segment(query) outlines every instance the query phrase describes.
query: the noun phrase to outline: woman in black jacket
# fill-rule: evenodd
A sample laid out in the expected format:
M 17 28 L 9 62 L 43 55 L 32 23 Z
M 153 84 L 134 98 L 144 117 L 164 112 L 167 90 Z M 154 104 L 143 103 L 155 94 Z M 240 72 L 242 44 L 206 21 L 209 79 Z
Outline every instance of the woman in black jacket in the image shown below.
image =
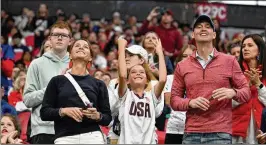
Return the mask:
M 40 113 L 43 121 L 54 121 L 55 125 L 55 144 L 67 144 L 71 143 L 76 144 L 104 144 L 104 138 L 99 125 L 106 126 L 110 124 L 111 118 L 111 114 L 108 94 L 106 86 L 103 82 L 99 80 L 94 78 L 88 74 L 87 68 L 87 64 L 92 61 L 90 46 L 89 42 L 82 40 L 76 40 L 70 48 L 70 57 L 73 65 L 69 73 L 74 79 L 80 87 L 85 94 L 88 101 L 87 102 L 81 99 L 82 94 L 78 94 L 74 86 L 70 81 L 65 75 L 61 75 L 53 77 L 49 83 L 46 89 Z

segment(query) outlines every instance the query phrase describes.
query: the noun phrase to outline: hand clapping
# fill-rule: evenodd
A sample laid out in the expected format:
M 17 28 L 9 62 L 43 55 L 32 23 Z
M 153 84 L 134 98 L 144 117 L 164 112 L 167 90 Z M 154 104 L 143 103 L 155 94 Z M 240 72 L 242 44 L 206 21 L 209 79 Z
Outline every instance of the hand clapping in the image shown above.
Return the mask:
M 249 70 L 247 70 L 243 73 L 250 79 L 250 83 L 253 85 L 257 86 L 258 87 L 261 83 L 260 78 L 261 80 L 262 74 L 261 76 L 261 71 L 257 70 L 259 69 L 252 68 Z

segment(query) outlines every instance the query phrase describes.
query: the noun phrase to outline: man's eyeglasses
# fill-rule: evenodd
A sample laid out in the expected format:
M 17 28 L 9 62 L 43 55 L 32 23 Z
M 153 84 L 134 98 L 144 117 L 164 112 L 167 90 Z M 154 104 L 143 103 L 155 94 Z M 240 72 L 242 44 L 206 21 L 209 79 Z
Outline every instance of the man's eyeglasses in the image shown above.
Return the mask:
M 62 39 L 66 39 L 71 37 L 67 34 L 59 33 L 52 33 L 51 36 L 53 37 L 57 37 L 57 38 L 61 37 Z

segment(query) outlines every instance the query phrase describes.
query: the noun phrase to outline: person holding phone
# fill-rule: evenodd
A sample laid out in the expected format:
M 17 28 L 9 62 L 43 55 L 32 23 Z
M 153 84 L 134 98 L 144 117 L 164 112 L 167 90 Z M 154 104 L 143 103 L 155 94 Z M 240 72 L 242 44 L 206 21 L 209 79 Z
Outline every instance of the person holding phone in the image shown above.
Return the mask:
M 159 39 L 159 37 L 155 32 L 151 31 L 146 33 L 142 42 L 142 45 L 148 53 L 148 64 L 150 69 L 158 81 L 159 77 L 159 58 L 157 53 L 156 52 L 156 45 L 154 45 L 154 40 Z M 170 107 L 168 105 L 164 104 L 164 106 L 162 114 L 157 118 L 156 119 L 156 126 L 158 130 L 163 131 L 164 131 L 165 127 L 166 116 L 168 113 L 169 115 L 171 110 Z M 166 65 L 167 73 L 169 75 L 173 74 L 174 70 L 173 65 L 171 61 L 168 56 L 164 56 Z
M 102 133 L 99 125 L 104 126 L 108 126 L 112 118 L 110 109 L 108 93 L 107 88 L 103 81 L 96 79 L 88 74 L 87 67 L 88 63 L 91 63 L 92 59 L 90 47 L 90 43 L 85 40 L 76 40 L 72 45 L 69 50 L 70 54 L 70 58 L 73 65 L 69 73 L 77 83 L 85 94 L 86 95 L 79 94 L 76 90 L 74 86 L 71 82 L 65 75 L 61 75 L 53 77 L 49 83 L 47 87 L 45 92 L 41 110 L 40 111 L 40 116 L 43 121 L 54 121 L 55 125 L 55 144 L 104 144 L 105 142 L 104 136 Z M 83 103 L 85 102 L 81 97 L 86 97 L 88 101 L 86 105 Z
M 158 55 L 156 53 L 155 46 L 153 42 L 154 40 L 159 39 L 159 37 L 155 32 L 151 31 L 145 34 L 142 45 L 144 49 L 148 52 L 148 63 L 150 67 L 150 69 L 155 77 L 158 79 L 159 75 L 159 62 Z M 168 56 L 165 56 L 165 60 L 166 64 L 167 72 L 168 75 L 173 74 L 174 71 L 172 62 L 171 61 Z
M 152 9 L 152 10 L 146 19 L 147 20 L 144 20 L 140 29 L 139 28 L 139 33 L 144 35 L 146 33 L 150 31 L 154 31 L 159 37 L 161 41 L 163 49 L 164 55 L 169 57 L 171 58 L 173 64 L 175 58 L 181 53 L 181 49 L 183 46 L 183 38 L 181 34 L 180 34 L 175 26 L 172 25 L 173 20 L 173 16 L 174 14 L 171 10 L 158 7 L 156 7 Z M 159 25 L 157 26 L 153 26 L 149 27 L 149 24 L 153 18 L 158 16 L 161 15 Z

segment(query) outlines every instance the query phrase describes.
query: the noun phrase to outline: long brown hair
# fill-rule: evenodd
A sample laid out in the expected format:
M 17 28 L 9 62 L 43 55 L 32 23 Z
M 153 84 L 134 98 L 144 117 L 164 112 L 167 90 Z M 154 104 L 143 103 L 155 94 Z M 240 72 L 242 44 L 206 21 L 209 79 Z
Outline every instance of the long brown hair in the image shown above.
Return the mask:
M 183 54 L 187 49 L 191 49 L 193 51 L 197 48 L 193 45 L 191 44 L 187 44 L 189 45 L 186 45 L 182 47 L 180 55 L 177 57 L 175 63 L 177 63 L 181 61 L 183 56 Z
M 243 72 L 245 69 L 243 65 L 244 60 L 245 61 L 243 57 L 243 53 L 242 52 L 243 46 L 242 46 L 244 42 L 246 39 L 250 38 L 254 41 L 258 48 L 259 55 L 257 59 L 258 63 L 258 67 L 260 64 L 262 67 L 262 71 L 261 76 L 262 74 L 262 79 L 266 79 L 266 45 L 262 37 L 258 34 L 252 34 L 245 36 L 242 41 L 241 44 L 240 54 L 239 59 L 239 63 L 242 70 Z
M 45 43 L 50 39 L 47 39 L 43 40 L 39 54 L 39 58 L 40 57 L 45 53 Z
M 23 91 L 24 87 L 25 86 L 20 86 L 20 84 L 23 78 L 24 79 L 27 77 L 22 78 L 24 77 L 23 76 L 19 76 L 15 79 L 14 84 L 14 90 L 18 91 L 22 89 Z M 24 83 L 24 85 L 25 85 L 25 84 Z
M 17 137 L 19 137 L 21 133 L 21 130 L 20 125 L 18 120 L 14 115 L 7 113 L 3 115 L 2 114 L 1 121 L 3 117 L 8 117 L 13 123 L 16 131 L 18 131 L 18 133 Z

